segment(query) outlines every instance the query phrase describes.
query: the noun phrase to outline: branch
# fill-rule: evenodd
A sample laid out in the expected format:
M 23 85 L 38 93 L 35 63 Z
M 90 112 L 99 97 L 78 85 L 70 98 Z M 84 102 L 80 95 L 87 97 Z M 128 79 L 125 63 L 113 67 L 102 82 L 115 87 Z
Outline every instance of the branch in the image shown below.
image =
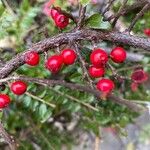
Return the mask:
M 95 38 L 98 40 L 105 40 L 110 41 L 114 43 L 118 43 L 126 45 L 140 48 L 150 51 L 150 38 L 140 37 L 134 35 L 130 35 L 125 33 L 117 32 L 95 29 L 83 29 L 81 30 L 73 31 L 66 33 L 62 33 L 56 36 L 49 38 L 43 40 L 35 44 L 25 51 L 21 53 L 20 53 L 14 57 L 3 66 L 0 70 L 0 79 L 1 79 L 8 76 L 10 73 L 14 71 L 19 67 L 24 64 L 24 57 L 27 51 L 34 50 L 36 50 L 39 54 L 44 53 L 44 52 L 49 50 L 50 49 L 55 48 L 61 45 L 70 43 L 69 42 L 69 41 L 73 41 L 76 42 L 86 40 L 93 41 L 91 40 Z
M 3 79 L 0 80 L 0 82 L 6 82 L 10 80 L 22 80 L 27 82 L 31 82 L 46 86 L 60 85 L 71 89 L 72 90 L 76 90 L 84 92 L 90 93 L 97 97 L 98 98 L 102 97 L 101 96 L 101 92 L 95 89 L 92 89 L 88 86 L 84 86 L 79 84 L 69 83 L 62 80 L 51 80 L 47 79 L 35 78 L 23 76 L 19 76 L 17 77 L 10 77 Z M 138 113 L 141 112 L 145 111 L 145 107 L 144 109 L 143 107 L 132 102 L 128 100 L 123 99 L 112 94 L 109 94 L 107 98 L 114 102 L 118 104 L 123 105 L 127 107 L 133 111 L 138 112 Z

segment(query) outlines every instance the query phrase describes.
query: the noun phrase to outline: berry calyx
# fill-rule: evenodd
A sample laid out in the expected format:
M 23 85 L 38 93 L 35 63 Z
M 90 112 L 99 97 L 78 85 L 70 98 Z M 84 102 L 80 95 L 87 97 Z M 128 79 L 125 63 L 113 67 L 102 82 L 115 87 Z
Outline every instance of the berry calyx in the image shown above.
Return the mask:
M 51 17 L 55 20 L 58 15 L 60 15 L 61 9 L 60 7 L 55 7 L 51 8 Z
M 45 65 L 47 69 L 53 73 L 57 73 L 61 68 L 63 64 L 63 59 L 61 55 L 54 55 L 50 57 L 49 57 Z
M 144 33 L 146 36 L 150 36 L 150 28 L 146 28 L 148 29 L 144 29 Z
M 10 102 L 10 97 L 8 95 L 4 94 L 0 94 L 0 108 L 4 108 L 8 106 Z
M 104 68 L 102 67 L 98 67 L 92 66 L 87 70 L 89 71 L 89 75 L 94 78 L 98 78 L 103 76 L 105 72 Z
M 100 49 L 97 49 L 93 50 L 90 56 L 90 60 L 93 65 L 97 67 L 100 67 L 106 64 L 108 60 L 108 55 L 104 50 Z
M 111 59 L 116 63 L 123 63 L 126 59 L 126 51 L 121 47 L 117 47 L 113 49 L 110 54 Z
M 62 29 L 66 27 L 69 23 L 69 18 L 66 16 L 62 14 L 61 14 L 57 16 L 54 21 L 55 21 L 56 26 Z
M 112 80 L 108 79 L 102 79 L 98 81 L 97 85 L 97 89 L 101 91 L 102 92 L 106 93 L 110 93 L 115 87 L 114 82 Z
M 39 63 L 40 58 L 38 53 L 34 51 L 29 51 L 31 52 L 27 52 L 25 55 L 25 63 L 29 65 L 34 66 L 38 65 Z
M 70 49 L 64 49 L 61 53 L 61 55 L 63 59 L 64 64 L 68 65 L 72 65 L 75 61 L 77 56 L 74 50 Z
M 12 83 L 10 88 L 13 93 L 17 95 L 21 95 L 25 93 L 27 89 L 27 84 L 25 82 L 21 81 L 16 81 Z

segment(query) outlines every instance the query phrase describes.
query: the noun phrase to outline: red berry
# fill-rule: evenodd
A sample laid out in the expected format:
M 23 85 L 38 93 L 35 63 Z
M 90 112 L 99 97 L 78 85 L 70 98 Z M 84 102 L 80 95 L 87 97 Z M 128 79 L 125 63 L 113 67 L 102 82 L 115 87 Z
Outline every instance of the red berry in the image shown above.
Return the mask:
M 111 51 L 110 56 L 113 61 L 117 63 L 121 63 L 125 61 L 126 59 L 126 51 L 121 47 L 117 47 L 115 48 Z
M 63 60 L 62 56 L 58 55 L 54 55 L 50 57 L 49 57 L 45 65 L 46 65 L 46 68 L 53 73 L 57 73 L 61 68 L 63 64 Z
M 150 28 L 146 29 L 144 29 L 144 34 L 148 36 L 150 36 Z
M 61 53 L 61 55 L 63 59 L 64 64 L 68 65 L 72 65 L 75 61 L 77 56 L 74 50 L 70 49 L 64 49 Z
M 104 50 L 100 49 L 96 49 L 94 50 L 93 50 L 90 56 L 90 60 L 93 65 L 97 67 L 100 67 L 106 64 L 108 60 L 108 56 L 106 52 Z
M 8 95 L 4 94 L 0 94 L 0 108 L 4 108 L 8 106 L 10 102 L 10 97 Z
M 136 83 L 141 83 L 145 82 L 148 78 L 148 74 L 142 69 L 138 69 L 134 71 L 131 76 L 132 81 L 134 81 Z
M 21 81 L 16 81 L 12 83 L 10 88 L 13 93 L 17 95 L 21 95 L 25 93 L 27 89 L 27 84 L 25 82 Z
M 29 65 L 34 66 L 38 65 L 39 61 L 40 58 L 38 53 L 34 51 L 31 51 L 25 54 L 25 63 Z
M 60 15 L 61 8 L 59 7 L 55 7 L 51 9 L 51 17 L 55 20 L 58 15 Z
M 66 16 L 62 14 L 60 15 L 58 15 L 55 19 L 55 23 L 57 27 L 61 28 L 65 28 L 69 23 L 69 18 Z
M 102 77 L 104 75 L 105 71 L 103 67 L 98 67 L 100 68 L 93 66 L 91 66 L 88 71 L 89 71 L 90 76 L 95 78 Z
M 115 86 L 113 81 L 109 79 L 102 79 L 98 81 L 97 85 L 97 89 L 101 91 L 102 92 L 107 93 L 111 92 L 114 88 Z

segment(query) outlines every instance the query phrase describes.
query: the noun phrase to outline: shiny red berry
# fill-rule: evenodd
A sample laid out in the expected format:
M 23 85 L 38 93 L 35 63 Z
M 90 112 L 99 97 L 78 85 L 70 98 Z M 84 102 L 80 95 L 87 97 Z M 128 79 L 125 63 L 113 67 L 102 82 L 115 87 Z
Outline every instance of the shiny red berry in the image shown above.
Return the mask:
M 99 67 L 91 66 L 88 71 L 89 71 L 89 75 L 92 77 L 96 78 L 101 77 L 104 75 L 105 71 L 103 67 Z
M 126 59 L 126 51 L 121 47 L 117 47 L 113 49 L 110 54 L 111 59 L 116 63 L 123 63 Z
M 55 21 L 56 26 L 62 29 L 66 27 L 69 23 L 69 18 L 66 16 L 62 14 L 61 14 L 57 16 L 54 21 Z
M 64 49 L 61 53 L 61 55 L 63 59 L 64 64 L 68 65 L 72 65 L 75 61 L 77 56 L 74 50 L 70 49 Z
M 58 15 L 60 15 L 61 8 L 59 7 L 55 7 L 51 9 L 51 17 L 55 20 Z
M 93 65 L 97 67 L 100 67 L 106 64 L 108 60 L 108 56 L 106 52 L 104 50 L 100 49 L 96 49 L 94 50 L 93 50 L 90 56 L 90 60 Z
M 53 73 L 57 73 L 61 68 L 63 64 L 63 59 L 61 55 L 54 55 L 50 57 L 49 57 L 45 65 L 47 69 Z
M 10 102 L 10 97 L 8 95 L 4 94 L 0 94 L 0 108 L 4 108 L 8 106 Z
M 40 58 L 38 53 L 34 51 L 29 51 L 31 52 L 27 52 L 25 55 L 25 63 L 29 65 L 34 66 L 38 65 L 39 63 Z
M 144 29 L 144 33 L 146 36 L 150 36 L 150 28 L 146 28 L 148 29 Z
M 10 88 L 13 93 L 17 95 L 21 95 L 25 93 L 27 89 L 27 84 L 25 82 L 21 81 L 16 81 L 12 83 Z
M 98 81 L 97 85 L 97 89 L 101 91 L 102 92 L 107 93 L 111 92 L 114 88 L 115 86 L 113 81 L 109 79 L 102 79 Z

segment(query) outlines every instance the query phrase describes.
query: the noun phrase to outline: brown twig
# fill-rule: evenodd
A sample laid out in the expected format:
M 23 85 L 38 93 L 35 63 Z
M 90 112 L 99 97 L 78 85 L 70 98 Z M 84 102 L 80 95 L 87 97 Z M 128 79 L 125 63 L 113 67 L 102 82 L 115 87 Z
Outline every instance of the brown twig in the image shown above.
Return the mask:
M 139 19 L 140 18 L 144 15 L 144 13 L 148 11 L 149 9 L 150 11 L 150 3 L 149 3 L 145 5 L 142 9 L 136 16 L 133 20 L 130 25 L 126 31 L 126 32 L 130 32 L 136 23 Z
M 129 5 L 123 9 L 122 10 L 120 13 L 119 15 L 117 12 L 117 14 L 114 14 L 109 17 L 107 16 L 104 17 L 104 21 L 109 21 L 115 18 L 117 15 L 118 14 L 118 15 L 123 16 L 129 13 L 131 13 L 131 12 L 143 7 L 147 4 L 147 0 L 140 0 L 142 1 L 137 1 L 131 5 Z
M 79 19 L 77 25 L 77 29 L 81 29 L 83 27 L 84 23 L 85 16 L 86 10 L 86 6 L 84 6 L 80 5 L 79 15 Z
M 109 12 L 110 7 L 111 7 L 115 0 L 109 0 L 109 1 L 106 6 L 102 13 L 103 17 L 104 15 L 108 10 Z
M 114 78 L 117 80 L 122 82 L 124 80 L 129 80 L 131 79 L 125 76 L 119 75 L 116 69 L 109 63 L 107 63 L 107 67 L 111 70 L 112 73 Z
M 85 61 L 84 60 L 81 55 L 80 51 L 77 44 L 73 44 L 75 45 L 75 49 L 77 54 L 79 58 L 79 62 L 80 61 L 83 73 L 83 79 L 86 77 L 88 81 L 91 88 L 94 89 L 93 81 L 91 79 L 89 75 L 87 70 Z
M 121 14 L 122 11 L 125 7 L 128 1 L 129 0 L 124 0 L 123 3 L 118 12 L 115 16 L 114 21 L 113 19 L 112 26 L 114 27 Z

